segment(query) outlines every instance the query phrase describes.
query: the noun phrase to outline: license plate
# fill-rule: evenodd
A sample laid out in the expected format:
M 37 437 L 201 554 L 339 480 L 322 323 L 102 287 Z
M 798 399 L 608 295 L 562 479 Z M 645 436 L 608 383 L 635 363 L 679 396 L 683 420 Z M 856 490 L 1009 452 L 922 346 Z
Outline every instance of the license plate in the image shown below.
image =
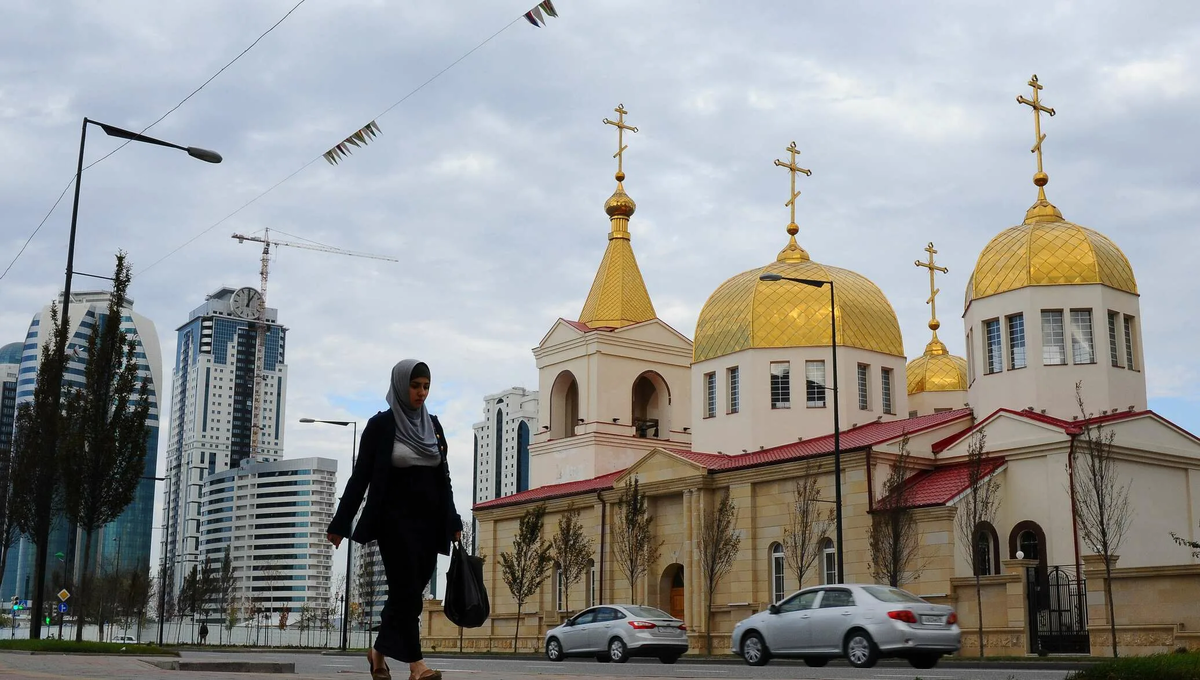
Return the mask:
M 935 615 L 921 615 L 920 620 L 923 625 L 943 625 L 945 620 L 944 617 Z

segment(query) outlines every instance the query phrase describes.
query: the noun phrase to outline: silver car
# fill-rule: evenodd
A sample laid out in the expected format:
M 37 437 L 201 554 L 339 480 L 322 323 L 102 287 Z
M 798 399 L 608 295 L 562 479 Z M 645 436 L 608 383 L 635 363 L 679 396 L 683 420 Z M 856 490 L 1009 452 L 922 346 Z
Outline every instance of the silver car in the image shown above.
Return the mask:
M 562 661 L 568 656 L 594 656 L 597 660 L 623 663 L 633 656 L 656 656 L 663 664 L 675 663 L 688 649 L 687 627 L 684 622 L 656 608 L 632 605 L 600 605 L 583 611 L 547 632 L 545 639 L 546 656 L 552 661 Z
M 801 657 L 808 666 L 822 667 L 831 659 L 844 655 L 854 667 L 869 668 L 881 657 L 904 657 L 916 668 L 933 668 L 942 655 L 957 652 L 961 644 L 961 633 L 955 612 L 948 606 L 932 604 L 908 592 L 887 586 L 846 584 L 805 589 L 736 624 L 732 636 L 732 652 L 743 657 L 749 665 L 764 666 L 772 656 Z

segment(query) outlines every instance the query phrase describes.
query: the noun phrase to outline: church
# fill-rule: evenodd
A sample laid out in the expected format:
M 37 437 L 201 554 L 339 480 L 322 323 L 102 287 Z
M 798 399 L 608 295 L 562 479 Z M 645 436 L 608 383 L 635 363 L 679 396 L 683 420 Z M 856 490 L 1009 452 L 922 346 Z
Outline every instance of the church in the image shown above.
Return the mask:
M 922 250 L 915 275 L 930 275 L 930 339 L 921 357 L 906 359 L 898 319 L 884 291 L 866 275 L 821 262 L 801 245 L 795 215 L 797 148 L 775 163 L 791 173 L 791 218 L 777 254 L 763 253 L 763 266 L 733 275 L 708 296 L 690 337 L 657 317 L 631 242 L 636 204 L 624 189 L 625 109 L 617 107 L 618 167 L 615 190 L 604 206 L 610 224 L 606 248 L 578 319 L 556 319 L 534 351 L 542 402 L 529 450 L 528 489 L 473 507 L 493 617 L 484 627 L 465 631 L 465 648 L 539 651 L 545 630 L 592 603 L 631 602 L 656 606 L 686 621 L 697 652 L 710 632 L 715 652 L 727 652 L 735 623 L 802 587 L 835 582 L 874 582 L 869 545 L 871 517 L 889 495 L 886 479 L 905 455 L 904 503 L 917 524 L 918 546 L 904 589 L 957 610 L 963 630 L 963 654 L 976 653 L 980 616 L 987 654 L 1112 653 L 1106 585 L 1111 585 L 1118 646 L 1124 655 L 1200 647 L 1200 561 L 1172 541 L 1172 532 L 1195 541 L 1200 513 L 1200 439 L 1148 409 L 1138 289 L 1133 267 L 1116 242 L 1096 230 L 1070 222 L 1046 197 L 1047 174 L 1042 170 L 1041 86 L 1033 77 L 1031 98 L 1017 98 L 1034 111 L 1037 194 L 1022 219 L 999 220 L 997 234 L 976 257 L 961 310 L 967 357 L 952 356 L 938 337 L 936 274 L 944 271 L 932 242 Z M 510 550 L 520 516 L 539 504 L 546 507 L 544 538 L 550 539 L 563 512 L 576 510 L 596 549 L 584 577 L 565 589 L 555 570 L 519 614 L 502 576 L 497 555 Z M 1130 522 L 1112 562 L 1111 579 L 1083 536 L 1073 481 L 1083 437 L 1093 431 L 1110 435 L 1119 478 L 1129 488 Z M 658 556 L 631 588 L 613 552 L 619 498 L 634 479 L 647 499 Z M 798 583 L 782 549 L 796 509 L 797 488 L 814 479 L 823 509 L 841 508 L 840 529 L 818 537 L 812 567 Z M 703 523 L 726 493 L 734 506 L 740 544 L 732 570 L 708 598 L 697 548 Z M 964 545 L 955 521 L 971 491 L 968 455 L 974 441 L 984 445 L 983 481 L 996 487 L 996 511 Z M 427 647 L 458 648 L 459 633 L 434 606 L 423 624 Z

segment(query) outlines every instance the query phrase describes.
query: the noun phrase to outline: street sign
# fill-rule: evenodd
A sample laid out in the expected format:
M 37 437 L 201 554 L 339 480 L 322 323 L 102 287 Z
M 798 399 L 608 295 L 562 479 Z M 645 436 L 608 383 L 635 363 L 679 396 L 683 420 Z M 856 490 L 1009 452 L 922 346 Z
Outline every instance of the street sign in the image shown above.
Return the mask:
M 63 602 L 58 605 L 58 611 L 59 613 L 63 613 L 67 612 L 68 606 L 65 602 Z
M 70 593 L 66 589 L 62 589 L 57 594 L 60 600 L 64 602 L 70 597 Z

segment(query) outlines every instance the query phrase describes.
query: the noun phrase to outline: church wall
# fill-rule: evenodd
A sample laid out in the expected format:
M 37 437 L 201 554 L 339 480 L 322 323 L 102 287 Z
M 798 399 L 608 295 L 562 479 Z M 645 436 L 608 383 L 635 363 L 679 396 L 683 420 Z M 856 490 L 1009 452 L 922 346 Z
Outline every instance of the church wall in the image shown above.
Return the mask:
M 927 391 L 908 396 L 908 409 L 906 413 L 909 417 L 929 415 L 940 411 L 944 409 L 951 410 L 962 408 L 968 404 L 968 392 L 957 390 L 955 391 Z
M 1075 383 L 1082 380 L 1085 403 L 1089 412 L 1114 409 L 1124 410 L 1131 405 L 1137 410 L 1146 409 L 1147 401 L 1142 348 L 1140 307 L 1137 296 L 1096 284 L 1079 285 L 1031 286 L 972 301 L 964 316 L 965 329 L 971 329 L 971 347 L 966 356 L 974 363 L 969 374 L 975 377 L 969 388 L 969 400 L 978 416 L 985 417 L 1001 407 L 1019 410 L 1031 406 L 1052 416 L 1067 419 L 1081 414 L 1075 398 Z M 1110 310 L 1133 316 L 1135 320 L 1135 370 L 1113 367 L 1110 360 L 1107 314 Z M 1068 365 L 1043 365 L 1041 313 L 1043 309 L 1064 311 L 1065 343 Z M 1073 309 L 1092 309 L 1095 364 L 1073 365 L 1069 312 Z M 1026 368 L 1009 369 L 1009 344 L 1006 317 L 1019 312 L 1025 317 Z M 1000 319 L 1004 365 L 1002 373 L 986 374 L 986 354 L 983 322 L 990 319 Z M 1123 333 L 1118 325 L 1118 354 L 1121 365 L 1125 364 Z
M 1170 532 L 1186 535 L 1193 533 L 1195 525 L 1193 486 L 1195 478 L 1200 472 L 1125 460 L 1119 460 L 1117 466 L 1117 477 L 1120 483 L 1129 485 L 1129 499 L 1132 510 L 1131 524 L 1117 551 L 1120 556 L 1121 566 L 1131 568 L 1166 565 L 1196 564 L 1200 562 L 1191 556 L 1191 551 L 1178 546 L 1171 540 Z M 1076 474 L 1083 470 L 1086 462 L 1081 459 L 1076 463 Z M 1091 552 L 1081 539 L 1081 549 L 1085 555 Z
M 794 442 L 799 437 L 810 438 L 828 434 L 833 431 L 832 393 L 828 394 L 825 407 L 808 408 L 805 389 L 805 361 L 825 361 L 826 385 L 833 386 L 829 347 L 796 347 L 772 349 L 751 349 L 693 364 L 691 373 L 692 427 L 692 450 L 714 453 L 720 452 L 732 455 Z M 908 417 L 908 401 L 904 358 L 848 347 L 838 347 L 838 363 L 842 430 L 872 422 L 878 418 L 889 420 Z M 771 362 L 790 361 L 790 409 L 773 409 L 771 395 Z M 885 414 L 881 408 L 880 368 L 892 368 L 892 414 Z M 739 367 L 740 407 L 738 414 L 729 414 L 728 367 Z M 716 416 L 705 418 L 705 374 L 716 373 L 717 395 Z M 860 410 L 858 400 L 857 368 L 860 363 L 868 366 L 868 410 Z
M 684 445 L 668 444 L 659 440 L 598 433 L 590 433 L 530 446 L 530 489 L 552 484 L 590 479 L 628 468 L 657 446 L 663 445 L 679 446 L 686 449 Z

